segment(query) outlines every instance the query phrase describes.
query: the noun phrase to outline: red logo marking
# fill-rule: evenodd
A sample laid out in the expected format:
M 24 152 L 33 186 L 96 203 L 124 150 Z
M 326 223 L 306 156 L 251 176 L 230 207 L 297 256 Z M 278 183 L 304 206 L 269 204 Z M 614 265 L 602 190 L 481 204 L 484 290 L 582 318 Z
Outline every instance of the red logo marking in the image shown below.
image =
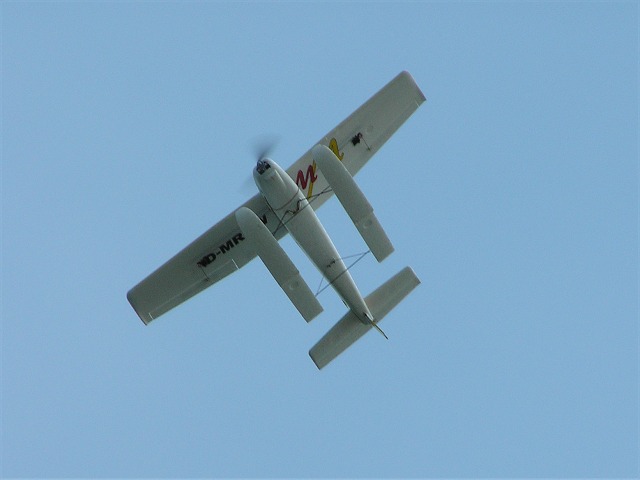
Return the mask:
M 309 165 L 305 175 L 302 170 L 297 171 L 296 181 L 297 185 L 304 191 L 309 183 L 313 184 L 317 179 L 317 177 L 314 170 L 315 170 L 313 165 Z

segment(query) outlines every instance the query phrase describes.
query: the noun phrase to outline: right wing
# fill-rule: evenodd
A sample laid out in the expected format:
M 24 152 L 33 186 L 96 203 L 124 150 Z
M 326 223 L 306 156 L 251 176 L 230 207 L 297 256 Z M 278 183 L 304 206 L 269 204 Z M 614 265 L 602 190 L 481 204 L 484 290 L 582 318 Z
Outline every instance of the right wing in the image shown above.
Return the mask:
M 332 191 L 322 173 L 316 166 L 312 156 L 312 149 L 319 144 L 329 147 L 345 166 L 353 177 L 415 111 L 426 100 L 424 95 L 408 72 L 404 71 L 399 74 L 342 122 L 318 141 L 286 171 L 295 180 L 299 187 L 306 195 L 313 208 L 317 209 L 332 195 Z
M 247 245 L 236 220 L 234 211 L 207 231 L 128 292 L 127 299 L 145 324 L 165 313 L 245 265 L 256 256 L 254 249 Z M 355 175 L 417 108 L 426 99 L 408 72 L 402 72 L 317 143 L 328 146 L 344 164 L 351 175 Z M 310 149 L 291 166 L 287 171 L 306 195 L 315 210 L 333 194 L 327 182 L 313 160 Z M 257 194 L 242 205 L 254 211 L 279 241 L 287 232 L 261 195 Z

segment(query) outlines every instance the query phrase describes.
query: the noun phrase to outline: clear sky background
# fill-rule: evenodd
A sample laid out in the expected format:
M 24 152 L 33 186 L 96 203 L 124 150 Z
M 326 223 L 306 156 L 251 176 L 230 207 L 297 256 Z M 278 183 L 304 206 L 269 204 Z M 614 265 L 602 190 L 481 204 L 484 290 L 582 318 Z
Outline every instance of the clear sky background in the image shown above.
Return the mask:
M 9 477 L 577 477 L 629 477 L 638 475 L 638 9 L 636 2 L 289 3 L 161 2 L 3 2 L 2 7 L 2 476 Z M 255 163 L 252 144 L 263 135 L 280 136 L 273 158 L 285 168 L 398 73 L 408 69 L 428 99 L 356 178 L 397 249 L 382 265 L 369 256 L 355 267 L 352 274 L 365 295 L 407 264 L 412 266 L 423 282 L 382 324 L 390 340 L 371 332 L 320 373 L 306 351 L 346 312 L 331 288 L 319 296 L 326 311 L 307 326 L 258 260 L 145 328 L 125 299 L 128 289 L 257 191 L 246 184 Z M 367 249 L 335 198 L 318 212 L 344 256 Z M 313 289 L 321 278 L 290 237 L 282 242 Z

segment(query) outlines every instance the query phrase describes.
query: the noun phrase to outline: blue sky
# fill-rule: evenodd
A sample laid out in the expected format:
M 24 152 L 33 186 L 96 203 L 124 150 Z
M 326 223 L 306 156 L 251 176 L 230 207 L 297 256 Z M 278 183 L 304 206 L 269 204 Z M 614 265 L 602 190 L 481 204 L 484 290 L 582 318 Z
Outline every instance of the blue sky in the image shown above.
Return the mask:
M 237 3 L 214 2 L 4 2 L 2 6 L 2 403 L 1 476 L 12 477 L 625 477 L 638 476 L 638 5 L 634 2 L 387 2 Z M 254 164 L 252 144 L 264 134 L 281 138 L 272 157 L 286 167 L 401 70 L 410 71 L 428 100 L 356 177 L 397 249 L 382 265 L 368 257 L 354 268 L 353 277 L 366 294 L 407 264 L 413 267 L 423 284 L 382 322 L 390 341 L 371 333 L 320 373 L 307 356 L 308 349 L 344 314 L 344 306 L 331 289 L 319 296 L 326 311 L 307 326 L 258 260 L 145 328 L 126 301 L 126 291 L 256 191 L 245 186 Z M 343 256 L 366 250 L 364 244 L 334 198 L 318 213 Z M 321 278 L 290 238 L 281 242 L 313 289 Z

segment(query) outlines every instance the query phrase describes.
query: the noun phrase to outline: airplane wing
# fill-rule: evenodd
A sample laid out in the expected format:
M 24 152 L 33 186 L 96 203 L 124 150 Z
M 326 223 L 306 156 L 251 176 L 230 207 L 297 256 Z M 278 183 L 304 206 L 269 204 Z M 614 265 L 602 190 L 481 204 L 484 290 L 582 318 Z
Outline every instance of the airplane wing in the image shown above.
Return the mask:
M 331 197 L 331 191 L 326 180 L 312 158 L 312 148 L 319 144 L 328 146 L 342 162 L 353 177 L 414 112 L 425 101 L 425 97 L 409 73 L 403 71 L 347 118 L 317 142 L 286 171 L 295 180 L 299 187 L 306 195 L 315 210 Z
M 243 266 L 255 257 L 255 251 L 246 243 L 235 218 L 234 211 L 212 227 L 128 292 L 127 297 L 130 303 L 145 324 L 160 316 Z M 258 194 L 242 205 L 253 210 L 263 221 L 268 218 L 268 224 L 277 225 L 278 221 L 263 198 Z M 286 232 L 286 228 L 280 228 L 275 234 L 276 238 L 281 238 Z
M 255 249 L 248 245 L 236 220 L 234 210 L 128 292 L 127 297 L 131 305 L 142 320 L 146 324 L 242 267 L 256 256 Z M 406 120 L 426 99 L 408 72 L 402 72 L 335 128 L 317 142 L 329 147 L 343 163 L 351 175 L 355 175 Z M 291 166 L 287 171 L 307 197 L 314 209 L 319 208 L 332 194 L 327 182 L 313 160 L 310 149 Z M 287 233 L 259 193 L 241 205 L 253 211 L 265 224 L 278 241 Z

